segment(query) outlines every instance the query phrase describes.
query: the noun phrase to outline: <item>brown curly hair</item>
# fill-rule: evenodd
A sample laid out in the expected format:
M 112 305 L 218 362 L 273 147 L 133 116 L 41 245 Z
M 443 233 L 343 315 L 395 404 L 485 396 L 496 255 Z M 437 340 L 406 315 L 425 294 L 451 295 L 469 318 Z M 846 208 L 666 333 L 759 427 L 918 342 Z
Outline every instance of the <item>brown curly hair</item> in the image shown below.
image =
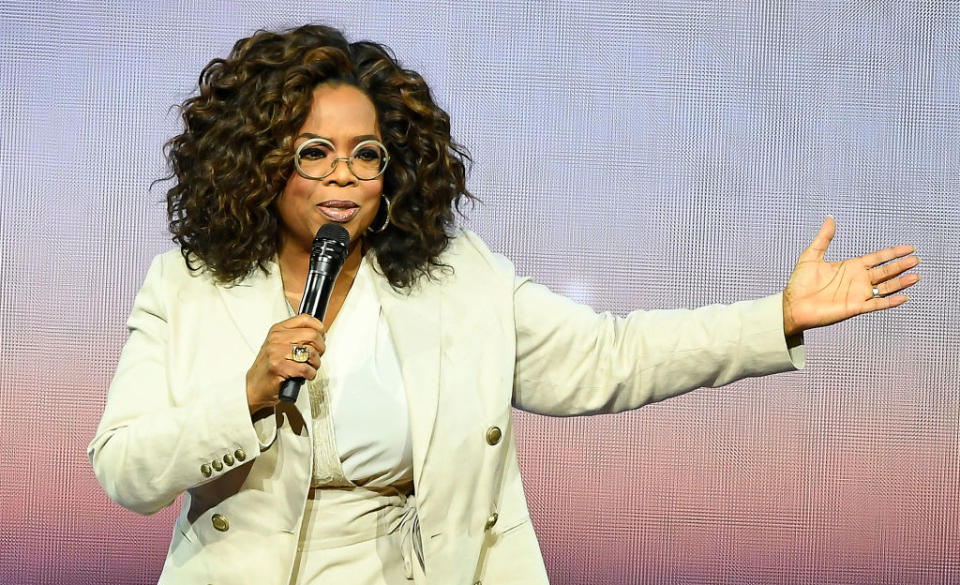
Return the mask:
M 313 89 L 323 82 L 347 83 L 364 91 L 375 105 L 382 138 L 392 158 L 384 177 L 384 191 L 390 198 L 390 226 L 382 232 L 365 236 L 389 282 L 396 288 L 408 287 L 440 265 L 439 256 L 450 240 L 455 213 L 464 198 L 473 199 L 466 187 L 466 164 L 471 160 L 466 150 L 451 139 L 449 115 L 436 105 L 423 78 L 413 70 L 403 69 L 386 46 L 368 41 L 348 43 L 339 30 L 315 24 L 281 32 L 260 31 L 237 42 L 226 59 L 214 59 L 203 69 L 199 81 L 199 94 L 187 99 L 180 107 L 184 130 L 164 146 L 174 184 L 166 193 L 169 229 L 190 270 L 209 270 L 219 283 L 233 284 L 257 268 L 264 270 L 279 249 L 279 221 L 274 205 L 293 169 L 294 137 L 310 112 Z

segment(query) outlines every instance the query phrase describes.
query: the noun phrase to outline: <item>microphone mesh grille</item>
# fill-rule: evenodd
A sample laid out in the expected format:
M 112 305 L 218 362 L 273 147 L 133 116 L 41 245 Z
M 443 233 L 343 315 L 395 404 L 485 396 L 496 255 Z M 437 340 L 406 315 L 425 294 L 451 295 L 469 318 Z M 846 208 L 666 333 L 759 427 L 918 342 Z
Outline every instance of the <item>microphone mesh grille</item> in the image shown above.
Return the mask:
M 337 242 L 345 248 L 349 245 L 349 234 L 347 230 L 341 226 L 336 224 L 325 224 L 318 229 L 314 242 L 314 248 L 323 240 L 327 240 Z

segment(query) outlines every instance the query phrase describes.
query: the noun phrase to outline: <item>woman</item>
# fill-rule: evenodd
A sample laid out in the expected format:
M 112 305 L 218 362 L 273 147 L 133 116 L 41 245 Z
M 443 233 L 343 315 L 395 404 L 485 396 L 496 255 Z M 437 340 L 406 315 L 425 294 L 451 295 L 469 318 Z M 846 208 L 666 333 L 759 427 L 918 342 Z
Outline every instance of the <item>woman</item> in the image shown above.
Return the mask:
M 167 145 L 175 185 L 168 191 L 169 226 L 180 249 L 155 258 L 128 321 L 130 331 L 89 456 L 100 481 L 114 501 L 143 514 L 154 513 L 185 494 L 160 582 L 421 584 L 546 583 L 546 574 L 525 504 L 515 450 L 510 407 L 561 416 L 628 410 L 690 390 L 803 366 L 802 331 L 904 303 L 901 290 L 914 283 L 912 248 L 903 245 L 834 264 L 822 260 L 835 228 L 830 218 L 800 259 L 783 293 L 755 301 L 683 311 L 636 312 L 623 319 L 597 314 L 515 275 L 512 266 L 469 232 L 453 230 L 453 207 L 469 195 L 465 186 L 464 153 L 451 140 L 447 115 L 435 105 L 421 76 L 401 68 L 382 45 L 348 42 L 334 29 L 311 25 L 282 33 L 260 32 L 237 43 L 228 58 L 211 61 L 201 76 L 199 94 L 183 104 L 184 131 Z M 325 223 L 338 223 L 350 232 L 350 246 L 323 323 L 307 315 L 296 316 L 314 234 Z M 294 405 L 276 398 L 281 381 L 296 375 L 310 380 Z

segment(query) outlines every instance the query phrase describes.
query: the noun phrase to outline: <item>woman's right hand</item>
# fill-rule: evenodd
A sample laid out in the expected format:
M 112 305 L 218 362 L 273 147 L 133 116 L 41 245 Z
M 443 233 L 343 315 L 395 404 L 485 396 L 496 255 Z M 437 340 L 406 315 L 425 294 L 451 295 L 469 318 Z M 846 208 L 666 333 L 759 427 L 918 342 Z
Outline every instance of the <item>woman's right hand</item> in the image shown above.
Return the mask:
M 279 401 L 279 390 L 284 380 L 295 377 L 300 377 L 311 380 L 316 376 L 321 356 L 325 350 L 324 336 L 325 332 L 322 322 L 309 314 L 304 313 L 278 323 L 272 326 L 253 364 L 246 374 L 246 384 L 247 398 L 251 414 L 265 408 L 275 406 Z M 309 358 L 307 362 L 301 363 L 293 360 L 293 348 L 298 345 L 309 347 Z

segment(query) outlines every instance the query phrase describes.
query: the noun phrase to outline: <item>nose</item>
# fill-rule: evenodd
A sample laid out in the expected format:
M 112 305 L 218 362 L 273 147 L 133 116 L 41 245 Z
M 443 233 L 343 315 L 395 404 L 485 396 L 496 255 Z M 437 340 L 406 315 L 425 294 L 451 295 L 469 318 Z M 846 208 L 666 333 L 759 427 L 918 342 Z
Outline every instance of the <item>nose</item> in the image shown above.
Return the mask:
M 355 184 L 357 180 L 351 170 L 350 170 L 347 157 L 339 157 L 333 160 L 333 169 L 329 175 L 323 180 L 328 184 L 334 184 L 340 186 L 349 186 Z

